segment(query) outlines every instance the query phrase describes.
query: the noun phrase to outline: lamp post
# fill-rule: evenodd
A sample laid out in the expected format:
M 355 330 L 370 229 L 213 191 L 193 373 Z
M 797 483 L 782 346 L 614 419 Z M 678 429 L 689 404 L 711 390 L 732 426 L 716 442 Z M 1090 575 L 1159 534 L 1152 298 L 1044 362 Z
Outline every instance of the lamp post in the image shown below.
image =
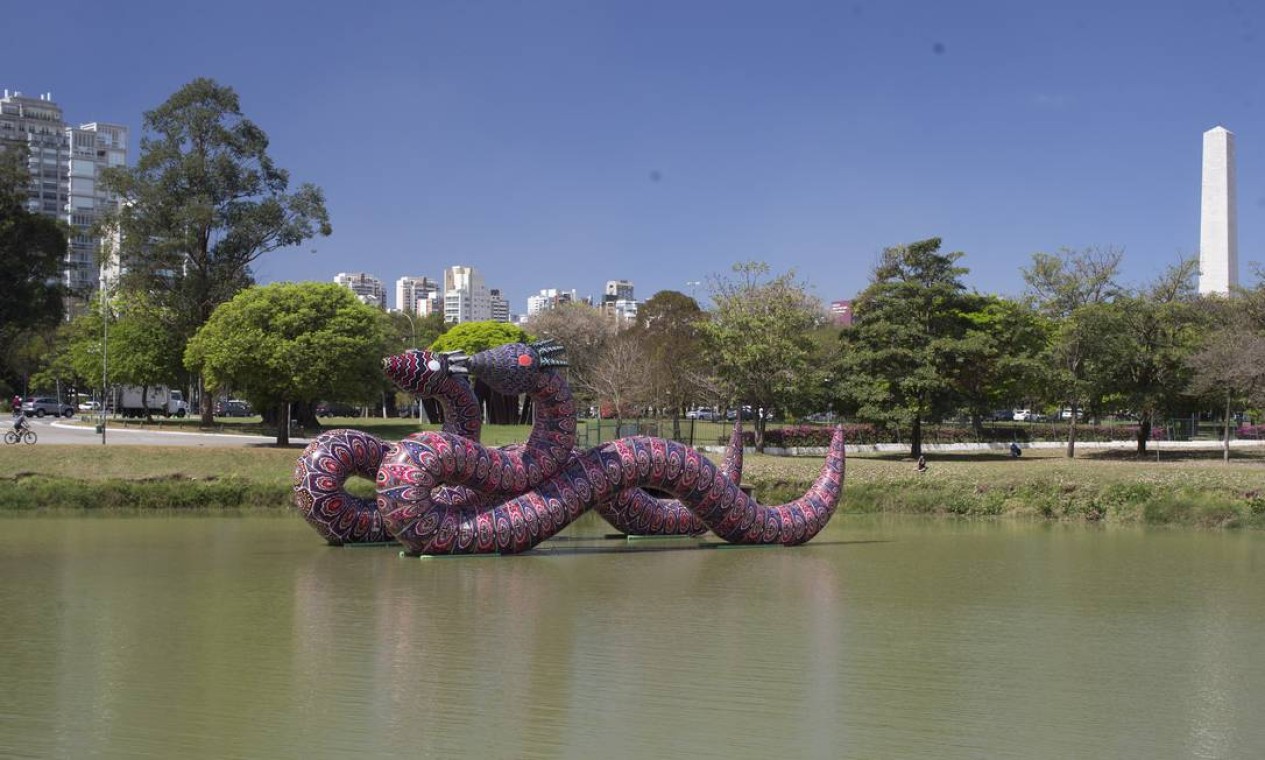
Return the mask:
M 108 403 L 108 367 L 107 363 L 108 353 L 108 328 L 109 312 L 107 304 L 107 281 L 105 263 L 103 262 L 100 268 L 100 303 L 102 322 L 102 374 L 99 429 L 102 445 L 106 445 L 106 411 Z
M 696 300 L 696 290 L 697 286 L 701 285 L 701 281 L 689 281 L 684 283 L 691 288 L 691 298 Z

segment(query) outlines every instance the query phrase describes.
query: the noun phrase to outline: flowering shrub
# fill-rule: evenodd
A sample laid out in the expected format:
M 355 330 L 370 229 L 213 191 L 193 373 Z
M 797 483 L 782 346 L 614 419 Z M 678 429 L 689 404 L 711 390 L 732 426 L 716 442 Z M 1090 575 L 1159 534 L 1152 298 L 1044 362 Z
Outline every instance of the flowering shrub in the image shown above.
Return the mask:
M 1236 436 L 1241 439 L 1260 439 L 1265 438 L 1265 425 L 1260 425 L 1248 424 L 1246 425 L 1241 425 L 1236 432 Z
M 986 426 L 978 433 L 970 426 L 923 426 L 923 444 L 941 444 L 1019 441 L 1030 442 L 1035 440 L 1058 441 L 1067 440 L 1068 427 L 1064 424 L 1046 425 Z M 833 426 L 809 425 L 769 428 L 765 434 L 765 446 L 778 448 L 828 447 L 833 431 Z M 848 423 L 843 425 L 845 440 L 849 445 L 869 445 L 885 443 L 909 443 L 908 429 L 897 429 L 866 423 Z M 1138 426 L 1100 426 L 1078 425 L 1077 440 L 1085 442 L 1136 441 Z M 1239 437 L 1255 437 L 1265 438 L 1265 425 L 1241 427 Z M 1150 435 L 1150 440 L 1168 440 L 1168 430 L 1162 426 L 1153 426 Z M 754 433 L 748 430 L 743 432 L 744 446 L 754 446 Z M 1255 430 L 1254 436 L 1244 432 L 1248 427 Z M 728 443 L 728 436 L 718 440 L 722 445 Z

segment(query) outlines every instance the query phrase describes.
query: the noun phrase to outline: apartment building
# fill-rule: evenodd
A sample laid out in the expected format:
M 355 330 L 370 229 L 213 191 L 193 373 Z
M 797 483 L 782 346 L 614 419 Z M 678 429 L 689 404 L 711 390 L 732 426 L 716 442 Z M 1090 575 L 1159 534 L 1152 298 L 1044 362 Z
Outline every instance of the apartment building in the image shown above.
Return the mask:
M 372 275 L 365 273 L 338 273 L 334 278 L 335 283 L 351 289 L 360 301 L 380 309 L 386 310 L 386 292 L 382 281 Z
M 74 300 L 86 299 L 98 286 L 100 275 L 98 257 L 101 241 L 92 234 L 92 227 L 105 213 L 115 207 L 118 201 L 99 186 L 99 175 L 106 168 L 126 165 L 129 134 L 127 126 L 102 122 L 91 122 L 75 127 L 65 123 L 62 110 L 49 93 L 33 97 L 5 89 L 0 100 L 0 146 L 22 144 L 28 149 L 31 180 L 27 210 L 64 221 L 71 231 L 63 283 Z
M 443 295 L 442 288 L 439 282 L 423 276 L 402 276 L 396 282 L 396 308 L 404 312 L 426 316 L 436 311 L 442 310 Z
M 481 274 L 471 266 L 455 265 L 444 271 L 444 320 L 449 323 L 458 323 L 474 321 L 486 321 L 492 319 L 492 300 L 490 291 L 485 285 Z

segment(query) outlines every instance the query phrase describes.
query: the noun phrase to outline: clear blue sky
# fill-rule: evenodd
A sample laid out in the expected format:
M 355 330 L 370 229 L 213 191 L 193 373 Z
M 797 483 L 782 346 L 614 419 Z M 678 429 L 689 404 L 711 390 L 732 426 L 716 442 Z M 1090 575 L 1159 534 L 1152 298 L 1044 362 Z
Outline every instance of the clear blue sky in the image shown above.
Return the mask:
M 1236 134 L 1241 268 L 1245 281 L 1265 239 L 1265 6 L 1250 2 L 749 2 L 628 0 L 621 2 L 256 2 L 10 3 L 0 53 L 0 87 L 54 95 L 70 121 L 114 121 L 133 127 L 132 157 L 138 150 L 141 116 L 193 78 L 206 75 L 237 90 L 245 113 L 270 135 L 273 155 L 296 182 L 313 181 L 325 190 L 335 234 L 260 260 L 258 279 L 329 279 L 339 271 L 370 271 L 389 285 L 404 274 L 437 276 L 450 264 L 474 265 L 523 312 L 527 295 L 549 286 L 598 295 L 607 279 L 630 278 L 643 299 L 664 288 L 707 294 L 707 280 L 742 260 L 766 260 L 776 273 L 793 269 L 824 300 L 850 297 L 863 288 L 883 247 L 940 235 L 947 250 L 964 251 L 969 286 L 1015 296 L 1032 252 L 1110 245 L 1125 249 L 1125 281 L 1139 285 L 1198 247 L 1201 132 L 1221 123 Z

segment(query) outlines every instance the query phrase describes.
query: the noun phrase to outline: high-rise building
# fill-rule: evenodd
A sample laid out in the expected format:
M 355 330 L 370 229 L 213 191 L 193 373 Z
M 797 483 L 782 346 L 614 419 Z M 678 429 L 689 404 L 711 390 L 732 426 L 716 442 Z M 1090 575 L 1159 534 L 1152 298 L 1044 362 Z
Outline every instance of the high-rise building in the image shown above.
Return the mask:
M 117 200 L 98 186 L 98 179 L 102 169 L 127 165 L 128 130 L 125 126 L 100 122 L 85 123 L 73 128 L 64 122 L 62 108 L 46 93 L 34 98 L 4 89 L 0 102 L 0 146 L 24 144 L 29 151 L 30 186 L 27 210 L 67 222 L 71 231 L 63 283 L 73 297 L 86 298 L 99 284 L 98 252 L 101 240 L 91 234 L 93 225 L 117 204 Z
M 498 322 L 510 323 L 510 306 L 509 301 L 506 297 L 502 295 L 499 289 L 490 289 L 491 320 Z
M 396 308 L 407 313 L 428 315 L 442 308 L 442 295 L 440 283 L 425 277 L 409 276 L 403 276 L 396 281 Z
M 529 296 L 527 300 L 527 313 L 529 317 L 565 303 L 578 301 L 575 289 L 568 291 L 556 289 L 541 289 L 538 295 Z
M 352 290 L 360 301 L 380 309 L 386 310 L 386 292 L 382 281 L 372 275 L 364 273 L 339 273 L 334 278 L 334 282 Z
M 1202 193 L 1201 198 L 1199 294 L 1229 294 L 1232 288 L 1238 285 L 1236 185 L 1234 150 L 1234 135 L 1223 127 L 1218 126 L 1203 133 Z
M 444 275 L 444 322 L 455 323 L 475 321 L 486 321 L 492 319 L 491 296 L 480 274 L 473 267 L 457 265 L 446 269 Z
M 625 280 L 611 280 L 606 283 L 603 303 L 621 300 L 626 301 L 634 301 L 634 285 L 631 281 Z

